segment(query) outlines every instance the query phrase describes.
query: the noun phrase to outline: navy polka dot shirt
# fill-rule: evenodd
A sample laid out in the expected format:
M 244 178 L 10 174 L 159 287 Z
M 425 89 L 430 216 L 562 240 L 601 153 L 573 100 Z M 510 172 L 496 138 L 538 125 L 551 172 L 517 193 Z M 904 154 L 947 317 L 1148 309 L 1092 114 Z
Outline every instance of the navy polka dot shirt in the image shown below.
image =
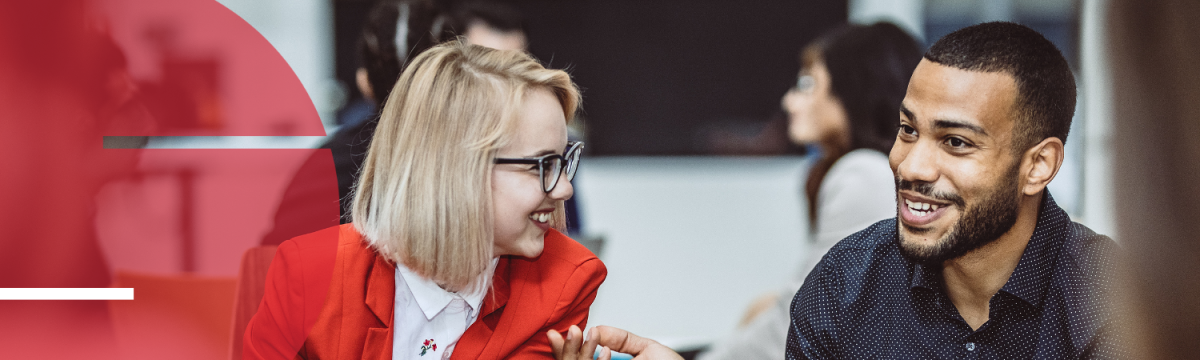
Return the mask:
M 908 262 L 898 251 L 897 219 L 884 220 L 844 239 L 827 254 L 808 277 L 791 304 L 791 322 L 786 349 L 788 359 L 1031 359 L 1125 358 L 1123 347 L 1118 345 L 1110 319 L 1111 311 L 1104 297 L 1116 281 L 1110 274 L 1115 265 L 1115 244 L 1108 238 L 1071 221 L 1047 192 L 1043 199 L 1034 233 L 1009 280 L 989 302 L 989 320 L 974 332 L 963 319 L 943 290 L 940 271 Z

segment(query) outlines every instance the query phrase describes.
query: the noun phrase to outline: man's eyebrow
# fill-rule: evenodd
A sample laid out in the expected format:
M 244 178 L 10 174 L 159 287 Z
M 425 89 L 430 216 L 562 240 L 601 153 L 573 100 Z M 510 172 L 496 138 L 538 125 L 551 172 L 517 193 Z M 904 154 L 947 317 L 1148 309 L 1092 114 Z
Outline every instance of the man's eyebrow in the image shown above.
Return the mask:
M 954 128 L 965 129 L 984 136 L 989 136 L 987 132 L 981 127 L 977 125 L 955 120 L 936 120 L 932 123 L 934 128 L 940 128 L 944 129 L 949 128 Z
M 916 121 L 915 117 L 910 110 L 906 108 L 903 104 L 900 104 L 900 105 L 899 109 L 902 114 L 911 121 Z
M 965 129 L 984 136 L 989 136 L 989 134 L 981 127 L 977 125 L 962 121 L 954 120 L 935 120 L 932 127 L 941 129 L 956 128 Z M 902 114 L 912 122 L 916 122 L 917 120 L 914 114 L 901 103 L 899 109 Z

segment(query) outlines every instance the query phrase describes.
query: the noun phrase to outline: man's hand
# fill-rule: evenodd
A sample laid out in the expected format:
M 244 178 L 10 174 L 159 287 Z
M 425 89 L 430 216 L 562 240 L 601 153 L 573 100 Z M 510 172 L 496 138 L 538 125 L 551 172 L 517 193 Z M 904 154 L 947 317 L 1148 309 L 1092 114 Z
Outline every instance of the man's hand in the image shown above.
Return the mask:
M 607 326 L 599 326 L 591 329 L 585 343 L 580 329 L 573 325 L 568 331 L 566 340 L 557 331 L 551 330 L 547 332 L 556 360 L 576 360 L 592 358 L 598 345 L 602 348 L 597 360 L 609 360 L 611 356 L 611 351 L 615 351 L 633 355 L 635 360 L 682 360 L 681 356 L 665 346 L 653 340 L 641 337 L 621 329 Z
M 547 332 L 554 356 L 556 360 L 581 360 L 592 359 L 597 347 L 597 343 L 600 337 L 597 333 L 597 328 L 592 328 L 585 342 L 580 328 L 572 324 L 569 328 L 565 339 L 558 331 L 552 329 Z M 598 360 L 609 360 L 611 357 L 611 352 L 606 348 L 602 348 Z

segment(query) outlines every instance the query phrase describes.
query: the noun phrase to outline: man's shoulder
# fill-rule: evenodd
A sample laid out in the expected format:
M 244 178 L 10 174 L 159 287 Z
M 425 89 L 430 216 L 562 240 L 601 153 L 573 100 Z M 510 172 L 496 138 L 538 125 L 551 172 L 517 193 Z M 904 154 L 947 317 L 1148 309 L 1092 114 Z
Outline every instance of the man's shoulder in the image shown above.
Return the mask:
M 1109 267 L 1114 259 L 1118 246 L 1115 241 L 1105 235 L 1097 233 L 1084 225 L 1074 222 L 1070 222 L 1065 233 L 1064 246 L 1064 254 L 1069 258 L 1079 261 L 1081 265 L 1085 265 L 1094 269 L 1101 267 Z
M 1117 243 L 1107 236 L 1095 232 L 1081 224 L 1069 222 L 1064 233 L 1063 246 L 1056 270 L 1057 275 L 1054 283 L 1062 297 L 1068 321 L 1072 324 L 1070 334 L 1077 351 L 1082 352 L 1097 342 L 1118 341 L 1102 338 L 1103 329 L 1112 326 L 1115 309 L 1109 300 L 1116 290 L 1116 275 L 1119 247 Z
M 1119 246 L 1109 237 L 1095 232 L 1083 225 L 1071 221 L 1064 233 L 1063 246 L 1059 261 L 1060 272 L 1065 277 L 1060 285 L 1072 287 L 1070 293 L 1079 294 L 1091 299 L 1107 296 L 1115 285 L 1114 276 L 1117 267 Z
M 897 220 L 893 218 L 877 222 L 841 240 L 825 255 L 810 274 L 792 300 L 788 348 L 790 353 L 800 352 L 814 356 L 829 358 L 841 358 L 843 335 L 842 321 L 860 323 L 850 318 L 887 309 L 899 309 L 896 303 L 885 303 L 902 297 L 879 295 L 892 292 L 897 288 L 903 288 L 908 279 L 903 277 L 906 262 L 899 253 L 897 242 Z M 857 310 L 851 310 L 850 304 L 864 304 Z
M 894 217 L 876 222 L 866 228 L 848 236 L 840 241 L 829 250 L 810 274 L 806 283 L 813 280 L 814 276 L 828 280 L 832 278 L 838 278 L 838 282 L 862 283 L 853 280 L 867 275 L 869 269 L 889 262 L 902 261 L 896 244 L 897 234 L 897 221 Z

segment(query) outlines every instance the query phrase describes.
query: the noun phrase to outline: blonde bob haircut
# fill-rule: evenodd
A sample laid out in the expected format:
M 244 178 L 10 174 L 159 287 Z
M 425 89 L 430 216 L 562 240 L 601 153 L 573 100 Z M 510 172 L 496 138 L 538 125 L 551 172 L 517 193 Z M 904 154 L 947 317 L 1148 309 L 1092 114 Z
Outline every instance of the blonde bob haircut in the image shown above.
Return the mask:
M 351 213 L 354 225 L 373 249 L 386 259 L 403 264 L 417 274 L 434 281 L 451 291 L 486 285 L 472 283 L 489 266 L 493 256 L 493 210 L 491 184 L 493 162 L 497 152 L 509 142 L 525 95 L 533 91 L 546 90 L 558 98 L 568 123 L 572 119 L 580 100 L 579 90 L 565 71 L 547 69 L 529 55 L 520 51 L 501 51 L 469 44 L 461 37 L 431 48 L 417 56 L 403 72 L 384 105 L 378 125 L 354 191 Z M 555 211 L 553 226 L 561 231 L 565 224 L 561 202 Z

